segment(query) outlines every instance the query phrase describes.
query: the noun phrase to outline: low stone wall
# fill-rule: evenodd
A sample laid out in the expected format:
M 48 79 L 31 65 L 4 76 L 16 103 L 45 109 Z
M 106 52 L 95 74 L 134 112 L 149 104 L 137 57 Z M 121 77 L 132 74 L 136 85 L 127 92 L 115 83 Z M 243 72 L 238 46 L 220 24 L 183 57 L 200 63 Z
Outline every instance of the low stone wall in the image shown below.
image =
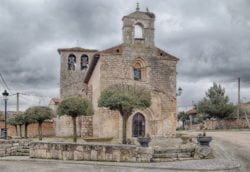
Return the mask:
M 30 141 L 28 140 L 0 140 L 0 157 L 11 156 L 29 156 L 29 145 Z
M 152 148 L 146 148 L 140 147 L 133 145 L 118 145 L 89 143 L 89 144 L 65 143 L 59 143 L 37 142 L 30 142 L 30 157 L 33 158 L 51 159 L 70 160 L 80 160 L 101 161 L 105 161 L 128 162 L 150 162 L 152 158 L 153 152 Z
M 237 119 L 235 120 L 206 120 L 205 123 L 205 128 L 208 129 L 226 129 L 243 128 L 247 128 L 248 126 L 247 121 L 244 119 Z M 191 127 L 189 124 L 188 128 L 194 130 L 200 130 L 202 125 L 203 124 L 193 124 Z

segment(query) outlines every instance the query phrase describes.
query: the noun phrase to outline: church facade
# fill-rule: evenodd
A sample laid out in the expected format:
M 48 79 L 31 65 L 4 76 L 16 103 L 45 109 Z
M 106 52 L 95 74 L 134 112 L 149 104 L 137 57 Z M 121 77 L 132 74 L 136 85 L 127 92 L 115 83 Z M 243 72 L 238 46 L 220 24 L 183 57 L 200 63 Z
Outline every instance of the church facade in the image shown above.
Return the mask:
M 146 12 L 140 11 L 138 7 L 136 11 L 122 18 L 123 24 L 122 30 L 123 38 L 122 43 L 113 47 L 103 50 L 86 49 L 78 47 L 72 48 L 62 48 L 58 49 L 61 59 L 60 84 L 60 98 L 62 99 L 73 96 L 81 96 L 86 97 L 93 103 L 94 115 L 91 117 L 78 117 L 78 135 L 87 136 L 113 138 L 114 142 L 120 142 L 122 135 L 122 120 L 118 111 L 112 111 L 106 108 L 102 108 L 98 107 L 98 100 L 102 90 L 114 84 L 119 84 L 123 83 L 140 86 L 150 90 L 152 99 L 152 104 L 149 108 L 142 110 L 136 109 L 129 118 L 127 124 L 127 137 L 133 139 L 148 134 L 153 138 L 174 136 L 176 131 L 176 66 L 179 59 L 156 47 L 154 40 L 155 30 L 154 26 L 155 20 L 155 15 L 147 10 Z M 72 126 L 70 117 L 64 116 L 56 119 L 56 132 L 58 136 L 66 136 L 72 134 Z

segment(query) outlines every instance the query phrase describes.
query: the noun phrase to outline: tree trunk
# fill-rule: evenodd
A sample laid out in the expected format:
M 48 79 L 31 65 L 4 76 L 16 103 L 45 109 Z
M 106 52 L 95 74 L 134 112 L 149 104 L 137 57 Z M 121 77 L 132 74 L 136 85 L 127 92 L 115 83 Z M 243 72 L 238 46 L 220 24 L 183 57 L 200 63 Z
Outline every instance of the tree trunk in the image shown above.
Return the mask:
M 28 128 L 28 124 L 25 124 L 25 131 L 24 135 L 25 133 L 25 138 L 28 138 L 28 130 L 27 132 Z
M 127 123 L 127 119 L 126 115 L 123 115 L 122 118 L 123 122 L 122 129 L 122 144 L 126 144 L 127 142 L 126 133 Z
M 42 140 L 42 123 L 40 121 L 38 124 L 38 130 L 39 140 Z
M 132 114 L 132 109 L 128 112 L 124 111 L 124 110 L 121 105 L 119 108 L 119 111 L 122 117 L 122 144 L 126 144 L 127 142 L 126 132 L 127 126 L 127 121 L 128 117 Z
M 247 122 L 249 128 L 250 128 L 250 124 L 247 113 L 246 112 L 245 110 L 245 118 Z
M 19 135 L 20 133 L 20 138 L 22 138 L 22 125 L 19 125 L 19 133 L 20 131 Z
M 183 120 L 182 123 L 183 130 L 185 130 L 185 120 Z
M 15 126 L 16 136 L 18 136 L 18 128 L 16 124 Z
M 76 117 L 74 116 L 72 116 L 73 128 L 73 142 L 77 142 L 77 132 L 76 121 Z

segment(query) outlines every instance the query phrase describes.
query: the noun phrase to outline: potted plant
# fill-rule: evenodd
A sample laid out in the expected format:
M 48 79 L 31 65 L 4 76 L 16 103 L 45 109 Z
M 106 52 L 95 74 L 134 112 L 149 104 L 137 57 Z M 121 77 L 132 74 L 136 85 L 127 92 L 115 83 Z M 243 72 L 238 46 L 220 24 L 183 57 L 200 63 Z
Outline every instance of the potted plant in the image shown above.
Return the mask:
M 199 134 L 197 138 L 198 143 L 202 146 L 209 146 L 210 142 L 212 141 L 212 137 L 208 136 L 206 136 L 206 132 L 204 131 L 203 130 L 203 134 Z
M 144 147 L 148 147 L 149 143 L 151 140 L 150 136 L 149 135 L 148 133 L 146 136 L 142 137 L 138 137 L 137 139 L 141 146 Z

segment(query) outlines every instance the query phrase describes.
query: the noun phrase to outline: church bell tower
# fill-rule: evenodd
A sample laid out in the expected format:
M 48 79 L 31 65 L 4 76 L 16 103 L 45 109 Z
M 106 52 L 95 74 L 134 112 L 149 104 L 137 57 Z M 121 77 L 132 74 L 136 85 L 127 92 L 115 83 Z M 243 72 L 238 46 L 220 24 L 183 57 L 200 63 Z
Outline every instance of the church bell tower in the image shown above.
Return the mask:
M 147 47 L 154 47 L 154 27 L 155 15 L 148 10 L 148 9 L 144 12 L 140 11 L 139 5 L 137 2 L 137 6 L 136 11 L 122 18 L 123 24 L 123 43 L 127 45 L 136 44 L 142 44 Z

